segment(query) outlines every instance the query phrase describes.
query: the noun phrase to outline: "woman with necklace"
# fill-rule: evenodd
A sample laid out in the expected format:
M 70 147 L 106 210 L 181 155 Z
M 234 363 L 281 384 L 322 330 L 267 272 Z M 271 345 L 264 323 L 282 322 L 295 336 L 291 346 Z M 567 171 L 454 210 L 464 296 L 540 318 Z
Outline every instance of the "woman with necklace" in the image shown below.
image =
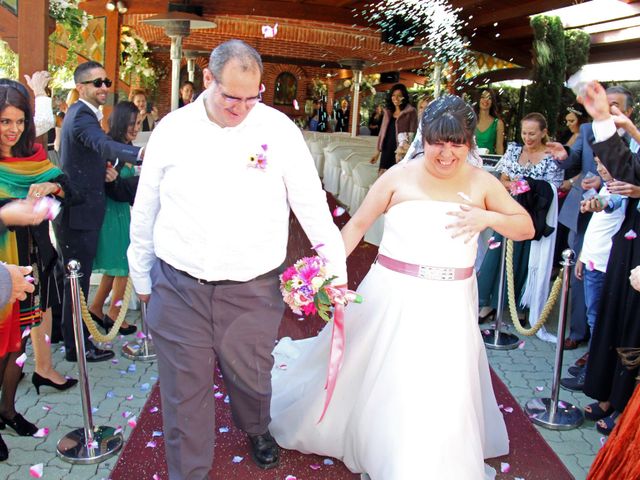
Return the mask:
M 546 153 L 545 145 L 548 140 L 546 118 L 539 113 L 530 113 L 521 120 L 521 137 L 524 145 L 511 144 L 495 168 L 500 172 L 500 180 L 508 191 L 512 191 L 515 186 L 515 182 L 526 178 L 545 181 L 555 186 L 554 191 L 563 183 L 563 171 L 558 168 L 552 156 Z M 500 250 L 496 248 L 488 251 L 478 274 L 479 303 L 480 307 L 491 307 L 490 313 L 480 316 L 480 320 L 488 320 L 497 306 L 497 300 L 499 288 Z M 530 241 L 524 242 L 515 242 L 513 256 L 514 274 L 516 297 L 518 304 L 522 296 L 529 272 L 529 261 Z M 542 328 L 537 335 L 541 339 L 548 341 L 556 340 Z M 504 241 L 500 235 L 494 233 L 494 242 L 500 242 Z M 556 228 L 556 222 L 549 227 Z M 554 203 L 556 210 L 558 203 Z

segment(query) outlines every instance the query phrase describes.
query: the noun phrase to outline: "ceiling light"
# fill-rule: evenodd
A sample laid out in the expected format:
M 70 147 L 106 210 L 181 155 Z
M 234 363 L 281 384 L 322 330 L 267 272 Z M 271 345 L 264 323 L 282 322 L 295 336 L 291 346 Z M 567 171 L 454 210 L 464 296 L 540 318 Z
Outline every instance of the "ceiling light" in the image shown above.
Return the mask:
M 109 0 L 106 4 L 105 8 L 109 11 L 115 11 L 116 7 L 115 1 L 113 0 Z
M 128 10 L 128 8 L 125 2 L 120 0 L 117 3 L 117 8 L 119 13 L 121 14 L 125 14 Z

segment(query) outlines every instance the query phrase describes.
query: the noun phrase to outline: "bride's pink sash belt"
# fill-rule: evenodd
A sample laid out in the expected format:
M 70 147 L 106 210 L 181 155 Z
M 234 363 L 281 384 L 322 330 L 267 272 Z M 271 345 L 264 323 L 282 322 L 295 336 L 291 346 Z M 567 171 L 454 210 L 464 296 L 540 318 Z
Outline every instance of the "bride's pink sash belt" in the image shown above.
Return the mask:
M 429 280 L 435 280 L 448 281 L 463 280 L 472 276 L 474 270 L 473 266 L 464 268 L 444 267 L 440 267 L 412 264 L 394 259 L 378 253 L 376 262 L 386 268 L 397 272 L 416 277 Z

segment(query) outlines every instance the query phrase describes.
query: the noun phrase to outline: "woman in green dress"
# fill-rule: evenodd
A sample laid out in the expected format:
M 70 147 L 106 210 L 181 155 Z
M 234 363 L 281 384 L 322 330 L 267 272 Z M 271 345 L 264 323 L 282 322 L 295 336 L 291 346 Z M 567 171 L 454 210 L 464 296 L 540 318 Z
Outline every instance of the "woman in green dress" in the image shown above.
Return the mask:
M 487 148 L 489 154 L 504 155 L 504 124 L 499 116 L 495 94 L 491 89 L 485 89 L 481 91 L 480 98 L 476 107 L 476 112 L 478 119 L 477 126 L 475 132 L 476 143 L 478 148 Z
M 127 250 L 129 243 L 130 213 L 130 205 L 125 202 L 119 202 L 107 197 L 106 202 L 106 213 L 100 233 L 97 252 L 94 263 L 93 272 L 103 274 L 100 284 L 89 310 L 93 319 L 105 329 L 109 329 L 119 313 L 129 273 Z M 142 121 L 137 107 L 131 102 L 125 101 L 116 105 L 109 119 L 109 134 L 114 140 L 130 144 L 135 138 L 140 130 Z M 110 164 L 118 170 L 121 178 L 134 177 L 135 171 L 134 166 L 128 163 L 122 163 L 117 159 L 110 159 Z M 132 334 L 137 330 L 135 325 L 130 325 L 124 322 L 120 328 L 120 333 L 124 335 Z M 103 314 L 103 304 L 111 292 L 111 303 L 107 314 Z

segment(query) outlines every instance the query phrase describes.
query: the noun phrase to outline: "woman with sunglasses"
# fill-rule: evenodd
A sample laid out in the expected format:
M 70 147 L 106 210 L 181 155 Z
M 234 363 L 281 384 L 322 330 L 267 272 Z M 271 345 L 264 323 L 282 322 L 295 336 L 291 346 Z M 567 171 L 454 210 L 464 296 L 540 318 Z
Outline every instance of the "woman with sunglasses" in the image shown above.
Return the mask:
M 24 300 L 8 305 L 0 311 L 0 377 L 2 381 L 2 392 L 0 398 L 0 429 L 10 426 L 19 436 L 32 436 L 39 429 L 15 410 L 15 398 L 17 386 L 22 374 L 22 362 L 18 361 L 25 349 L 27 335 L 20 330 L 35 327 L 41 323 L 51 328 L 51 307 L 54 302 L 60 302 L 60 293 L 56 287 L 53 271 L 58 256 L 49 238 L 49 223 L 45 221 L 36 226 L 20 227 L 0 235 L 0 261 L 8 263 L 32 267 L 35 291 Z M 27 198 L 39 200 L 46 196 L 64 197 L 66 188 L 65 176 L 48 159 L 42 146 L 35 143 L 35 128 L 28 98 L 14 87 L 0 86 L 0 203 Z M 38 363 L 32 379 L 39 394 L 40 386 L 50 386 L 60 390 L 66 390 L 78 382 L 73 379 L 66 379 L 52 368 L 49 361 L 49 371 L 38 371 Z M 41 344 L 34 342 L 34 349 L 37 356 L 50 358 L 50 352 L 39 351 Z M 9 455 L 5 444 L 0 441 L 0 459 L 6 459 Z
M 106 330 L 110 329 L 119 313 L 129 274 L 129 269 L 126 252 L 129 245 L 129 230 L 131 218 L 129 203 L 116 201 L 108 197 L 106 201 L 106 209 L 105 216 L 99 236 L 98 247 L 92 272 L 103 274 L 100 284 L 89 309 L 92 318 Z M 130 144 L 136 137 L 140 130 L 143 118 L 139 113 L 139 109 L 133 102 L 119 102 L 115 107 L 109 119 L 109 136 L 119 142 Z M 134 165 L 127 162 L 118 162 L 114 167 L 123 179 L 133 177 L 135 173 Z M 124 322 L 118 331 L 125 336 L 136 332 L 136 326 Z M 109 310 L 107 314 L 103 314 L 103 305 L 107 298 L 111 292 L 111 301 Z

